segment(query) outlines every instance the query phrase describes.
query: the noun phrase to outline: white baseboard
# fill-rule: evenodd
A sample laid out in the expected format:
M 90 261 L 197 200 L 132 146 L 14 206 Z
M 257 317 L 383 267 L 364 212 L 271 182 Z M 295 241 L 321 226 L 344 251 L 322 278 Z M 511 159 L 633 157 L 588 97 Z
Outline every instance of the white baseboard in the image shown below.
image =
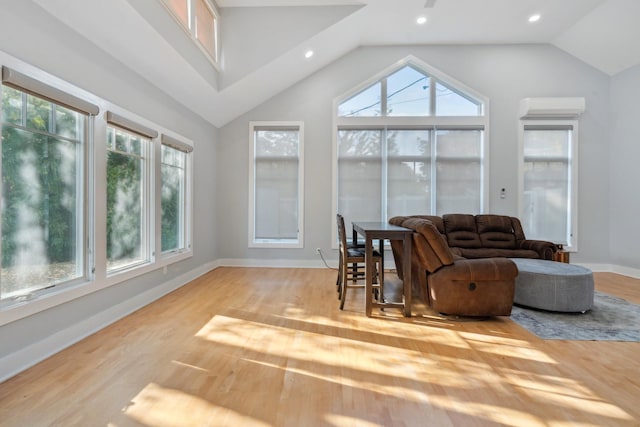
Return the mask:
M 330 268 L 338 270 L 338 259 L 326 259 L 327 263 L 326 266 L 322 260 L 299 260 L 277 259 L 222 259 L 218 260 L 220 266 L 235 267 L 246 267 L 269 268 Z M 393 258 L 389 259 L 389 257 L 385 256 L 385 269 L 395 269 L 395 264 Z
M 0 359 L 0 382 L 4 381 L 9 378 L 72 345 L 90 335 L 102 329 L 197 278 L 221 265 L 216 261 L 204 265 L 192 270 L 108 309 L 101 312 L 77 324 L 73 325 L 46 338 Z
M 640 269 L 617 265 L 611 264 L 603 264 L 583 263 L 578 264 L 581 265 L 595 272 L 609 272 L 618 274 L 638 279 L 640 279 Z
M 279 259 L 220 259 L 218 262 L 220 266 L 235 267 L 250 267 L 273 268 L 327 268 L 321 260 L 301 260 Z M 337 262 L 328 262 L 331 268 L 337 268 Z

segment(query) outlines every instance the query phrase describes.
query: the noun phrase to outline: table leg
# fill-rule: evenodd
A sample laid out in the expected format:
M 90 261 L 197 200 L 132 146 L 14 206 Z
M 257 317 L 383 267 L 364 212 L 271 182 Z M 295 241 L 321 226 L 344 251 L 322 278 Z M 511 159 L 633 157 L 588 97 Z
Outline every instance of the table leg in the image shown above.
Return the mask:
M 411 317 L 412 282 L 411 273 L 411 265 L 412 237 L 410 233 L 406 233 L 403 239 L 403 276 L 404 312 L 404 317 Z
M 379 239 L 379 250 L 381 257 L 381 265 L 380 270 L 378 273 L 379 286 L 379 290 L 378 299 L 380 303 L 385 303 L 384 294 L 384 239 Z
M 365 312 L 367 317 L 371 317 L 372 311 L 372 291 L 373 271 L 374 267 L 373 258 L 373 246 L 371 238 L 365 236 Z

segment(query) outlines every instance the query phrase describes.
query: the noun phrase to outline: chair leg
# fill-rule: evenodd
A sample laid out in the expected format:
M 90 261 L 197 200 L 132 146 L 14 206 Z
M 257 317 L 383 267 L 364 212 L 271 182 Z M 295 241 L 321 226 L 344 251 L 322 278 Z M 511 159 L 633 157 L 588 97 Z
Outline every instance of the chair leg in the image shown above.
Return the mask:
M 344 305 L 346 298 L 347 290 L 348 286 L 347 277 L 347 270 L 348 266 L 343 266 L 341 278 L 341 285 L 339 294 L 340 300 L 340 310 L 343 310 Z
M 338 295 L 338 299 L 342 298 L 341 297 L 342 287 L 342 268 L 343 270 L 342 262 L 342 258 L 340 255 L 339 259 L 338 272 L 336 282 L 336 288 Z
M 378 269 L 379 291 L 379 300 L 380 302 L 384 302 L 384 267 L 381 259 L 378 263 Z

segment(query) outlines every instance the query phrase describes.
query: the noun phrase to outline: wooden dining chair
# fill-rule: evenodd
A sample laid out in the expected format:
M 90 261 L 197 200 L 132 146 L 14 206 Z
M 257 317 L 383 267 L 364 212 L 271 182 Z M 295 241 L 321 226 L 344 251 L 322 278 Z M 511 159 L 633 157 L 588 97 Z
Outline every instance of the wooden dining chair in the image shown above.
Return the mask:
M 337 219 L 338 230 L 340 234 L 341 226 L 345 233 L 345 240 L 347 249 L 360 249 L 364 252 L 365 248 L 365 244 L 354 239 L 350 241 L 346 237 L 346 230 L 344 224 L 344 219 L 342 215 L 338 213 L 336 218 Z M 353 263 L 347 267 L 346 274 L 347 278 L 354 281 L 360 278 L 364 278 L 365 271 L 359 263 Z M 342 262 L 342 256 L 339 256 L 338 273 L 336 281 L 336 289 L 338 293 L 338 299 L 341 299 Z M 340 238 L 340 245 L 342 245 L 342 238 Z
M 365 260 L 365 249 L 364 244 L 359 244 L 355 242 L 348 243 L 346 233 L 344 219 L 341 214 L 337 214 L 337 221 L 339 240 L 339 260 L 337 284 L 341 310 L 343 309 L 348 288 L 364 288 L 365 272 L 364 268 Z M 375 268 L 373 289 L 376 294 L 376 299 L 382 298 L 383 290 L 381 274 L 382 270 L 382 256 L 378 251 L 374 250 L 373 255 Z

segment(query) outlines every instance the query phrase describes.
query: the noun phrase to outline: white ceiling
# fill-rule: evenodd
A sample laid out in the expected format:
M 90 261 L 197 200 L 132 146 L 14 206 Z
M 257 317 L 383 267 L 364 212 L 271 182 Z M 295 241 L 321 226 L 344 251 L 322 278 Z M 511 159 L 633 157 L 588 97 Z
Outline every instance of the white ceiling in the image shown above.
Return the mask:
M 612 75 L 640 62 L 640 0 L 445 0 L 247 0 L 216 0 L 222 16 L 222 45 L 227 41 L 222 69 L 216 69 L 204 60 L 200 51 L 185 49 L 181 38 L 186 38 L 158 0 L 32 0 L 51 15 L 118 59 L 185 106 L 216 126 L 220 127 L 355 48 L 362 45 L 547 43 L 557 46 L 603 72 Z M 526 19 L 533 13 L 542 14 L 540 21 L 531 25 Z M 427 23 L 421 26 L 414 22 L 419 15 L 427 16 Z M 309 60 L 304 60 L 303 53 L 312 48 L 316 54 Z

